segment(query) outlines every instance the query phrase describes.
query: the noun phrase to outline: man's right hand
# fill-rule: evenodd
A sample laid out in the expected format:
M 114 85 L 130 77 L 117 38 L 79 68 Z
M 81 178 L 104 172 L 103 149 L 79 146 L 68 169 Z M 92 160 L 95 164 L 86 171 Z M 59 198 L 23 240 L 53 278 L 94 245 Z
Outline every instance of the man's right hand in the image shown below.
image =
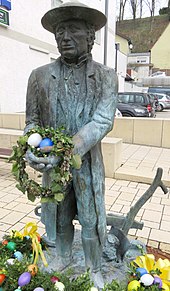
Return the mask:
M 27 150 L 25 157 L 29 165 L 36 170 L 40 172 L 45 172 L 51 169 L 56 166 L 60 163 L 61 159 L 62 158 L 54 156 L 42 157 L 37 157 L 30 151 L 32 150 Z

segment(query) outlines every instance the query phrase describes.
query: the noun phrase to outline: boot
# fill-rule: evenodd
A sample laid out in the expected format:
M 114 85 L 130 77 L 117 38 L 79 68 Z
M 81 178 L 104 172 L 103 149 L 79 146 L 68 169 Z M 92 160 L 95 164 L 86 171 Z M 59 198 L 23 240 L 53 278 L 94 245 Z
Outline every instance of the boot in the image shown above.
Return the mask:
M 101 263 L 102 251 L 102 247 L 97 236 L 97 234 L 95 237 L 89 238 L 82 236 L 82 242 L 84 251 L 86 268 L 89 269 L 90 269 L 90 273 L 91 279 L 94 283 L 94 286 L 100 290 L 102 290 L 104 286 L 104 281 L 101 272 Z

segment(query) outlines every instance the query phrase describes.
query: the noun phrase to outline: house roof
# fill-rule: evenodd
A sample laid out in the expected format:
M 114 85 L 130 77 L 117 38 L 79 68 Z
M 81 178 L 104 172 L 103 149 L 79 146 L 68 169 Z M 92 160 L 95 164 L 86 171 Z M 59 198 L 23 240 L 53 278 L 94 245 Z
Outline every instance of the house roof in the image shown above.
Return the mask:
M 116 23 L 116 33 L 123 36 L 124 35 L 126 39 L 130 39 L 133 45 L 132 53 L 133 52 L 135 53 L 140 52 L 146 52 L 150 51 L 159 38 L 162 34 L 168 25 L 170 20 L 169 16 L 167 15 L 159 15 L 161 16 L 156 16 L 152 18 L 151 17 L 143 18 L 139 18 L 134 20 L 132 19 L 128 20 L 124 20 Z

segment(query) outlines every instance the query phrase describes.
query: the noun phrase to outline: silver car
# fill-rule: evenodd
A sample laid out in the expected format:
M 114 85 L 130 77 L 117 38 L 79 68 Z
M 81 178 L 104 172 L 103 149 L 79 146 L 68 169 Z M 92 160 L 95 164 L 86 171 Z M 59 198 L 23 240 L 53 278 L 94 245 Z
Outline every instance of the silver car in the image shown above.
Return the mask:
M 157 93 L 153 95 L 156 95 L 158 97 L 159 105 L 160 103 L 161 110 L 166 109 L 170 109 L 170 96 L 166 95 L 168 94 L 160 93 L 162 94 Z

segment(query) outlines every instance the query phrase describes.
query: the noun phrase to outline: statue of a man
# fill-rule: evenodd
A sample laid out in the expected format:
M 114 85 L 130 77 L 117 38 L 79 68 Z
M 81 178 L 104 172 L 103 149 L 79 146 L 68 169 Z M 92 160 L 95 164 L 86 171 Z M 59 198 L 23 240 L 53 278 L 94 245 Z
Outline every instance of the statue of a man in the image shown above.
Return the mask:
M 74 229 L 72 221 L 77 213 L 82 229 L 82 242 L 85 258 L 86 267 L 90 268 L 95 283 L 95 278 L 101 278 L 101 264 L 102 246 L 105 240 L 106 230 L 106 218 L 104 196 L 104 187 L 105 179 L 103 162 L 101 150 L 101 141 L 106 134 L 112 129 L 116 105 L 117 83 L 117 78 L 114 70 L 107 67 L 92 60 L 91 52 L 94 42 L 95 36 L 95 32 L 105 25 L 106 21 L 105 15 L 97 10 L 77 2 L 64 4 L 47 12 L 42 19 L 42 23 L 43 27 L 54 34 L 61 56 L 54 62 L 38 68 L 33 71 L 29 79 L 27 93 L 26 116 L 26 125 L 25 132 L 37 125 L 44 127 L 49 126 L 56 128 L 64 126 L 67 133 L 73 137 L 74 149 L 74 153 L 81 155 L 82 163 L 80 170 L 72 169 L 73 179 L 72 184 L 64 200 L 58 205 L 51 203 L 43 203 L 41 211 L 41 220 L 45 225 L 47 236 L 46 240 L 50 244 L 56 243 L 56 250 L 57 260 L 60 269 L 66 267 L 71 261 L 71 252 L 74 233 Z M 50 184 L 50 180 L 49 173 L 51 168 L 59 162 L 55 156 L 53 159 L 43 158 L 38 158 L 28 152 L 27 159 L 30 165 L 35 169 L 43 172 L 43 184 L 46 186 Z M 98 286 L 104 283 L 97 283 Z

